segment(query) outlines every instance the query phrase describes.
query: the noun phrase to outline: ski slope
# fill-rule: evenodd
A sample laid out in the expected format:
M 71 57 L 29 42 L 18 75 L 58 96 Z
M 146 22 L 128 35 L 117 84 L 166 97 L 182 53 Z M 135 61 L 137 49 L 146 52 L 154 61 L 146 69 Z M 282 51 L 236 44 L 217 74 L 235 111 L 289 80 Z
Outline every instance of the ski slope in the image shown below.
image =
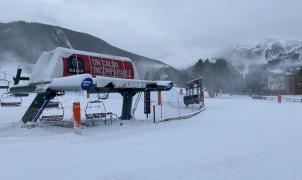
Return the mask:
M 78 180 L 87 179 L 96 180 L 103 179 L 107 180 L 134 179 L 140 180 L 169 179 L 180 179 L 187 180 L 196 179 L 262 180 L 272 179 L 276 180 L 293 179 L 302 179 L 302 130 L 302 103 L 278 103 L 274 101 L 255 100 L 242 96 L 226 96 L 213 99 L 206 99 L 207 110 L 190 119 L 154 124 L 148 121 L 125 121 L 122 126 L 115 124 L 108 126 L 101 126 L 82 129 L 82 135 L 75 135 L 72 129 L 55 127 L 44 127 L 29 129 L 17 127 L 8 128 L 0 132 L 0 179 L 11 180 L 27 179 L 32 180 L 69 179 Z

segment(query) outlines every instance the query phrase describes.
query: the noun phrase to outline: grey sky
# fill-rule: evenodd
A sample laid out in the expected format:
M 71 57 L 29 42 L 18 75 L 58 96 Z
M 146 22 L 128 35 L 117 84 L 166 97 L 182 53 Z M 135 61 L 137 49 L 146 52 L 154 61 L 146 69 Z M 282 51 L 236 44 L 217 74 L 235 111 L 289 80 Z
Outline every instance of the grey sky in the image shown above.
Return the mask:
M 39 22 L 56 25 L 91 34 L 101 38 L 110 43 L 123 49 L 149 57 L 158 59 L 168 63 L 176 67 L 183 67 L 183 65 L 188 65 L 194 62 L 200 57 L 214 57 L 221 48 L 238 43 L 244 43 L 248 41 L 255 41 L 264 38 L 276 38 L 302 40 L 302 0 L 296 0 L 189 0 L 185 1 L 167 0 L 92 0 L 0 0 L 0 21 L 5 22 L 20 20 Z

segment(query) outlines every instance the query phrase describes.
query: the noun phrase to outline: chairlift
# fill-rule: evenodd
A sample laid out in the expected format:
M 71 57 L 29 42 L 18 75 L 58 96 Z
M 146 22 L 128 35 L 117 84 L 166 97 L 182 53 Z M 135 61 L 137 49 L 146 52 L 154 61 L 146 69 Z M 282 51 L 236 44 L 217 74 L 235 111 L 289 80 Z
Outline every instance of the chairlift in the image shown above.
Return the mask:
M 5 73 L 1 73 L 3 74 L 0 76 L 0 89 L 8 89 L 10 84 L 10 82 L 11 81 L 7 80 Z
M 10 81 L 4 79 L 0 79 L 0 89 L 8 89 L 10 84 Z
M 61 102 L 57 101 L 50 101 L 47 105 L 42 114 L 40 118 L 39 119 L 40 122 L 45 123 L 54 123 L 63 121 L 64 117 L 64 108 Z
M 14 107 L 21 106 L 22 102 L 22 98 L 18 96 L 14 96 L 13 94 L 5 93 L 4 92 L 1 96 L 0 103 L 1 107 Z
M 86 124 L 87 126 L 90 125 L 94 126 L 97 122 L 104 121 L 105 125 L 107 125 L 108 121 L 112 124 L 112 121 L 118 119 L 117 114 L 113 114 L 112 112 L 106 112 L 106 108 L 104 103 L 102 100 L 98 99 L 99 100 L 89 101 L 87 104 L 85 110 Z
M 98 99 L 100 99 L 104 100 L 109 98 L 109 93 L 100 93 L 98 94 L 97 95 Z

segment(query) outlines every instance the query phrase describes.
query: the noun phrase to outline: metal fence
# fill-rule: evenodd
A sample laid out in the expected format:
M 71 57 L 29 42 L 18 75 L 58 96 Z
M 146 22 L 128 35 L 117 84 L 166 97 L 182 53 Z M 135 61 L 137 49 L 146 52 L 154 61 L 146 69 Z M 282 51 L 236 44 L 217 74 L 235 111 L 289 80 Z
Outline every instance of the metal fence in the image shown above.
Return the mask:
M 287 102 L 302 103 L 302 98 L 292 97 L 287 97 L 281 96 L 281 102 L 283 101 Z M 278 101 L 278 96 L 260 96 L 262 97 L 255 98 L 253 99 L 258 99 L 269 100 Z

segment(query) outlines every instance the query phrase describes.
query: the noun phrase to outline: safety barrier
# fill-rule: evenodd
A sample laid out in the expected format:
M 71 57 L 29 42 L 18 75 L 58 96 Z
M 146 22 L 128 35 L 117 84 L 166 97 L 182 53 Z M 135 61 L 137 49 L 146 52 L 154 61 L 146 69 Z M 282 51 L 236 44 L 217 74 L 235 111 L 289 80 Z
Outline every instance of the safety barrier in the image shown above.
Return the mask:
M 274 100 L 279 101 L 281 97 L 281 103 L 282 101 L 289 102 L 293 102 L 302 103 L 302 98 L 286 97 L 280 96 L 282 97 L 278 96 L 263 96 L 260 98 L 254 98 L 257 99 L 270 100 Z
M 206 108 L 202 108 L 196 112 L 191 114 L 178 116 L 174 117 L 166 118 L 160 120 L 157 122 L 165 122 L 175 120 L 181 120 L 190 118 L 200 113 L 205 110 L 206 110 Z

